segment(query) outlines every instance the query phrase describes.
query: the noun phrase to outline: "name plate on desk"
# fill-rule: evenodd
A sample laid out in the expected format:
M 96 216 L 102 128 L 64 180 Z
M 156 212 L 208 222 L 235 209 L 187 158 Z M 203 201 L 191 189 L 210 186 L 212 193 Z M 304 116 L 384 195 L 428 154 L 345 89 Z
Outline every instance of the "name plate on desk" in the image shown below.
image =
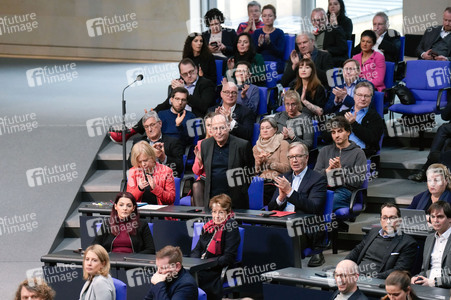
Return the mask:
M 149 204 L 139 207 L 139 210 L 157 210 L 161 208 L 168 206 L 166 205 L 154 205 Z

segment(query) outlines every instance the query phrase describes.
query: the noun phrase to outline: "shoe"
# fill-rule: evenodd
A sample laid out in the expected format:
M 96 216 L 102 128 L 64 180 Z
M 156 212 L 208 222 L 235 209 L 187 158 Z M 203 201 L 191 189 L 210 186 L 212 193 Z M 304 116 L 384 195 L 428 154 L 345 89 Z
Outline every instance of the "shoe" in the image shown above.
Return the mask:
M 426 174 L 424 170 L 421 170 L 421 171 L 415 174 L 410 175 L 408 178 L 410 180 L 418 182 L 425 182 L 426 180 Z
M 318 267 L 324 264 L 325 263 L 325 259 L 323 254 L 321 253 L 317 254 L 316 254 L 311 257 L 308 263 L 308 267 Z
M 122 144 L 122 131 L 109 131 L 109 135 L 111 140 L 115 143 L 120 144 Z M 132 136 L 137 133 L 132 127 L 131 129 L 127 129 L 126 132 L 125 141 L 126 141 Z

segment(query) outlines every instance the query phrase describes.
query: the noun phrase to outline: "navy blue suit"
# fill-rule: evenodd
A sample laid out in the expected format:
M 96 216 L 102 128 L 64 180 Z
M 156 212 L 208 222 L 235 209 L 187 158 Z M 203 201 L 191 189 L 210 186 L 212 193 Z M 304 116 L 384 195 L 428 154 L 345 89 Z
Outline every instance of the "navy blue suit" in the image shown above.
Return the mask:
M 412 201 L 409 207 L 408 208 L 410 209 L 414 209 L 423 210 L 427 211 L 432 203 L 431 198 L 431 193 L 427 190 L 415 196 Z M 446 189 L 440 197 L 439 200 L 441 200 L 447 202 L 451 204 L 451 191 L 447 189 Z
M 243 105 L 236 103 L 236 106 L 232 115 L 233 118 L 237 123 L 230 133 L 235 136 L 246 140 L 251 141 L 253 132 L 253 125 L 255 120 L 255 116 L 254 112 L 247 107 Z M 216 105 L 208 109 L 209 112 L 214 112 L 216 108 L 221 105 Z
M 174 279 L 173 277 L 172 281 L 165 281 L 157 283 L 156 285 L 152 284 L 148 293 L 144 300 L 164 300 L 168 299 L 173 300 L 198 300 L 198 288 L 196 283 L 193 277 L 192 277 L 183 267 Z

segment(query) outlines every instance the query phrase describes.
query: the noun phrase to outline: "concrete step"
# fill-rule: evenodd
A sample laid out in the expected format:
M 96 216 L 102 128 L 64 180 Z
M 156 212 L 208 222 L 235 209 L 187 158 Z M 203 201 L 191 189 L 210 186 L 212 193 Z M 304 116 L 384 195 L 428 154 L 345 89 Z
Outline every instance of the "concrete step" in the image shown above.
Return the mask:
M 414 173 L 420 169 L 426 161 L 430 149 L 425 149 L 425 151 L 420 151 L 416 148 L 403 147 L 401 148 L 391 146 L 389 147 L 383 147 L 380 157 L 381 162 L 378 177 L 381 178 L 397 178 L 406 179 L 410 174 Z
M 99 170 L 122 170 L 122 158 L 123 160 L 122 146 L 111 141 L 101 150 L 100 150 L 96 157 L 97 161 L 97 166 Z M 132 147 L 133 141 L 130 139 L 126 144 L 126 154 L 127 158 L 130 153 Z

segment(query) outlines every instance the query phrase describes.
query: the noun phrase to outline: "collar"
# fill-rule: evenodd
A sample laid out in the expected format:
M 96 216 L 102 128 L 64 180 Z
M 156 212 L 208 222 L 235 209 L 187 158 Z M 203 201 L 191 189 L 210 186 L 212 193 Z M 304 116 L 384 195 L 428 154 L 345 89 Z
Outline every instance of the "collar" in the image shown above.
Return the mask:
M 399 226 L 395 233 L 394 231 L 393 233 L 384 235 L 383 233 L 383 229 L 380 229 L 379 231 L 379 235 L 383 238 L 392 238 L 398 236 L 396 235 L 400 235 L 400 230 Z
M 365 114 L 368 112 L 369 108 L 370 107 L 365 107 L 367 108 L 364 108 L 358 111 L 360 112 L 358 113 L 363 112 Z M 355 110 L 354 109 L 355 107 L 353 106 L 350 111 L 352 114 Z
M 303 171 L 302 171 L 297 175 L 295 175 L 294 171 L 292 174 L 293 180 L 295 177 L 302 178 L 305 176 L 305 175 L 307 171 L 308 167 L 306 166 Z
M 448 239 L 451 233 L 451 227 L 447 229 L 443 234 L 439 236 L 437 232 L 436 231 L 434 235 L 435 237 L 435 238 Z
M 443 26 L 442 25 L 441 32 L 447 33 L 445 34 L 451 33 L 451 31 L 445 31 Z
M 237 103 L 235 103 L 230 109 L 231 113 L 233 114 L 234 111 L 237 105 Z M 223 103 L 220 105 L 223 106 Z
M 147 140 L 151 143 L 156 143 L 161 141 L 162 139 L 162 133 L 161 133 L 159 138 L 157 138 L 159 139 L 155 141 L 151 141 L 150 138 L 147 137 Z
M 188 89 L 189 88 L 195 86 L 196 86 L 197 83 L 199 79 L 199 75 L 198 75 L 196 80 L 190 85 L 189 86 L 185 84 L 184 87 Z
M 178 115 L 177 111 L 176 113 L 175 111 L 172 106 L 171 106 L 170 110 L 172 114 L 173 112 L 174 115 Z M 183 112 L 185 109 L 181 112 L 179 113 L 183 113 Z

